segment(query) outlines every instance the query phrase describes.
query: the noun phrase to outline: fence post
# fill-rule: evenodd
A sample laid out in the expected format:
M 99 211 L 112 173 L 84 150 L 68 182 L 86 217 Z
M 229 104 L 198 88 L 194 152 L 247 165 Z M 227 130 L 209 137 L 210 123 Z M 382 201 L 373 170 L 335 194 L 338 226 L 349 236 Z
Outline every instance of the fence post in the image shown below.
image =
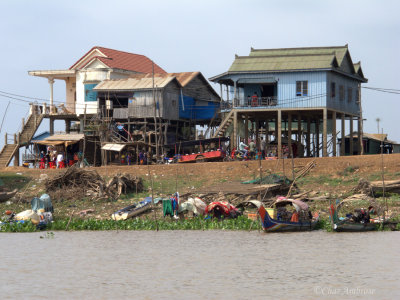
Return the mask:
M 8 143 L 8 140 L 7 133 L 5 133 L 5 145 L 9 144 Z

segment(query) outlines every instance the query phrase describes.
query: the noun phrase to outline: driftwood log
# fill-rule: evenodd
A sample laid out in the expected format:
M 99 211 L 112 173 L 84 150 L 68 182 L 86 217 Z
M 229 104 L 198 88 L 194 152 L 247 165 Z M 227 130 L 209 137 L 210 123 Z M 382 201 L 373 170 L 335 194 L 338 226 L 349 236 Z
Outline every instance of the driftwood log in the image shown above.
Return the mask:
M 395 180 L 385 181 L 383 185 L 383 181 L 376 181 L 368 182 L 370 181 L 364 179 L 360 179 L 357 186 L 352 190 L 355 192 L 361 193 L 373 196 L 375 192 L 383 192 L 383 187 L 385 188 L 385 192 L 400 193 L 400 180 Z
M 400 180 L 394 180 L 386 181 L 385 179 L 384 186 L 382 181 L 373 181 L 370 183 L 373 191 L 376 192 L 378 191 L 381 192 L 383 191 L 383 185 L 385 189 L 385 192 L 400 193 Z

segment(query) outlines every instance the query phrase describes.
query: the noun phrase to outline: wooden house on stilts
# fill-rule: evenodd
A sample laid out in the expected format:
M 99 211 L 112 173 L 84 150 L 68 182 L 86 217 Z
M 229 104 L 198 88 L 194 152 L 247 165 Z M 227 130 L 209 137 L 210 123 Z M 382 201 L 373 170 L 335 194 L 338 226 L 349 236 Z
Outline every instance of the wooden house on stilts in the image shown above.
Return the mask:
M 296 149 L 294 156 L 337 156 L 337 141 L 338 133 L 344 139 L 346 128 L 346 122 L 350 132 L 354 132 L 354 120 L 358 121 L 358 132 L 362 137 L 361 83 L 367 82 L 359 63 L 353 63 L 347 45 L 335 47 L 287 48 L 283 49 L 251 49 L 249 56 L 237 56 L 228 71 L 209 79 L 213 82 L 219 83 L 221 88 L 222 112 L 225 116 L 214 136 L 230 135 L 232 143 L 230 147 L 236 147 L 241 139 L 248 141 L 250 137 L 255 139 L 258 143 L 263 135 L 269 144 L 276 144 L 276 155 L 281 158 L 284 154 L 283 149 Z M 353 153 L 353 140 L 350 135 L 350 152 Z M 344 143 L 342 143 L 339 153 L 344 156 Z M 223 87 L 226 87 L 226 97 L 224 97 Z M 340 131 L 336 124 L 340 120 Z

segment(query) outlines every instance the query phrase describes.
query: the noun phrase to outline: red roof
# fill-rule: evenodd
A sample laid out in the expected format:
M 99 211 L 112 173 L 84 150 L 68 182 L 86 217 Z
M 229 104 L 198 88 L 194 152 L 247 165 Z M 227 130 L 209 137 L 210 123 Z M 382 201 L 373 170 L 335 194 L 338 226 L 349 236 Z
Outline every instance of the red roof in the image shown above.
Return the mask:
M 95 46 L 91 49 L 73 65 L 69 69 L 73 69 L 82 64 L 79 68 L 81 68 L 85 66 L 94 59 L 98 59 L 99 60 L 106 65 L 111 68 L 116 68 L 131 71 L 143 73 L 153 73 L 152 66 L 153 62 L 147 57 L 143 55 L 136 54 L 120 51 L 102 47 Z M 158 73 L 162 74 L 166 73 L 161 67 L 154 63 L 154 73 Z M 99 50 L 105 56 L 87 56 L 95 49 Z

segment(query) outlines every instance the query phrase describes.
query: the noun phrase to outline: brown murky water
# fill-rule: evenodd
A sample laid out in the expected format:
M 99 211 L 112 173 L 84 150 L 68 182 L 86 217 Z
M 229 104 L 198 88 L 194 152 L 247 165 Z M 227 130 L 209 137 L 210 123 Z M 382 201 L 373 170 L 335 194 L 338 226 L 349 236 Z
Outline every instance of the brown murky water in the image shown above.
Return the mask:
M 337 234 L 320 231 L 303 233 L 267 234 L 256 232 L 190 231 L 162 231 L 158 232 L 140 231 L 108 231 L 104 232 L 54 232 L 54 238 L 39 238 L 47 233 L 0 233 L 0 291 L 1 299 L 134 299 L 299 299 L 336 299 L 340 298 L 355 299 L 400 299 L 400 232 L 382 232 Z

